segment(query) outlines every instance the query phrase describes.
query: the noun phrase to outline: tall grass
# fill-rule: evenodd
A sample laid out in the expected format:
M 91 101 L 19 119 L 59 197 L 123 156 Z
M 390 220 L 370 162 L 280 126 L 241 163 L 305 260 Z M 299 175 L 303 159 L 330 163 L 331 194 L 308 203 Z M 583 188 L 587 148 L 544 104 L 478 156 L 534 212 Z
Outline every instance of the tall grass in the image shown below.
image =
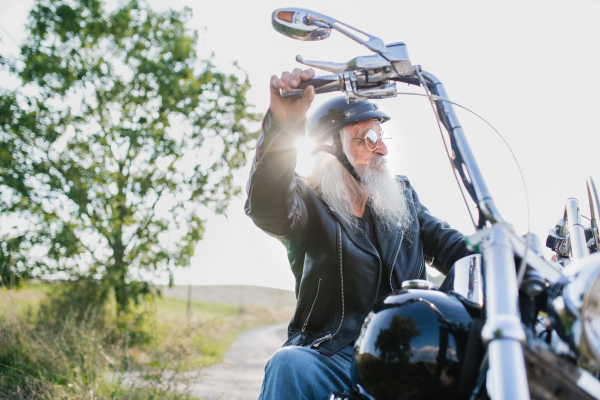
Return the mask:
M 201 372 L 201 367 L 220 361 L 236 335 L 244 329 L 286 319 L 288 312 L 281 313 L 249 307 L 241 314 L 236 306 L 193 303 L 192 316 L 188 315 L 185 301 L 173 299 L 149 300 L 139 306 L 136 312 L 117 317 L 113 305 L 97 308 L 89 307 L 84 313 L 73 308 L 59 312 L 52 308 L 52 291 L 35 289 L 17 292 L 5 291 L 0 293 L 0 400 L 51 399 L 165 399 L 179 400 L 195 398 L 190 393 Z

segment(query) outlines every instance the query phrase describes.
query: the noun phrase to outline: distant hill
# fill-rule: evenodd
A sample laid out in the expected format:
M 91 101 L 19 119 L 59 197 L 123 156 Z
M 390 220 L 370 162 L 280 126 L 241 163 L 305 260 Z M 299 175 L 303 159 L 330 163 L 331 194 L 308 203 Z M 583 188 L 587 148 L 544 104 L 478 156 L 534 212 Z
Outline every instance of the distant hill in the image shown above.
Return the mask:
M 172 298 L 187 299 L 191 292 L 191 299 L 197 301 L 241 305 L 247 304 L 267 308 L 290 308 L 294 309 L 296 304 L 296 298 L 293 291 L 258 286 L 244 285 L 194 285 L 188 286 L 182 285 L 178 285 L 170 288 L 167 286 L 157 286 L 162 292 L 163 296 Z M 444 276 L 442 275 L 435 277 L 428 275 L 429 280 L 439 286 L 443 282 Z
M 266 308 L 294 308 L 296 303 L 295 293 L 291 291 L 258 286 L 244 285 L 194 285 L 190 286 L 178 285 L 170 288 L 166 286 L 158 286 L 164 296 L 174 298 L 187 299 L 191 291 L 191 300 L 198 301 L 231 304 L 243 306 L 244 304 L 253 305 Z

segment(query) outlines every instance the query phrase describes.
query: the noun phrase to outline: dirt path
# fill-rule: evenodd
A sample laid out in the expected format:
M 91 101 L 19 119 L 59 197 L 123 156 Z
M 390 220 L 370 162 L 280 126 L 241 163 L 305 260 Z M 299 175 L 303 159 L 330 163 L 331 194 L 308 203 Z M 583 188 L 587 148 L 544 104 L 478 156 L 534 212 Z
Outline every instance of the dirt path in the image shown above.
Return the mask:
M 247 331 L 238 336 L 231 348 L 225 355 L 222 363 L 202 369 L 202 380 L 193 387 L 192 394 L 206 400 L 254 400 L 258 399 L 264 374 L 264 367 L 267 361 L 274 351 L 281 347 L 286 338 L 287 322 Z

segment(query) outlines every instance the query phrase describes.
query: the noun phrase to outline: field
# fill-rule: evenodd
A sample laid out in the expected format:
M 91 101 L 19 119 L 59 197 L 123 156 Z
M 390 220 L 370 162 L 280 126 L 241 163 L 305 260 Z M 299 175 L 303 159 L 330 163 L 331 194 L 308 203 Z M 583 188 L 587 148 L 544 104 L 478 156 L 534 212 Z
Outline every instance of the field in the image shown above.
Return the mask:
M 268 309 L 247 303 L 242 310 L 238 305 L 193 301 L 189 305 L 187 300 L 164 297 L 146 301 L 138 306 L 136 314 L 118 318 L 114 313 L 90 314 L 78 319 L 65 312 L 59 321 L 44 313 L 44 306 L 53 290 L 52 285 L 42 284 L 29 285 L 20 291 L 0 291 L 0 399 L 68 398 L 73 399 L 192 399 L 187 393 L 202 367 L 219 362 L 237 335 L 245 330 L 288 319 L 292 310 L 286 307 Z

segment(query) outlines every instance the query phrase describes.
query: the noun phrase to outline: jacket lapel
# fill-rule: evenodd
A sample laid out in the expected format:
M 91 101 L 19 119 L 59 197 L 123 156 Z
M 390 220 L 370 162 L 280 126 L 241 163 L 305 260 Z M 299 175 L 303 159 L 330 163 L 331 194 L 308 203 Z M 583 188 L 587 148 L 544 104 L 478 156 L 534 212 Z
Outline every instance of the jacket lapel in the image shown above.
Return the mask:
M 344 224 L 342 219 L 337 213 L 332 210 L 330 210 L 335 219 L 337 220 L 344 231 L 351 241 L 357 246 L 366 252 L 370 254 L 379 260 L 381 259 L 377 251 L 374 246 L 371 242 L 363 232 L 358 232 Z

